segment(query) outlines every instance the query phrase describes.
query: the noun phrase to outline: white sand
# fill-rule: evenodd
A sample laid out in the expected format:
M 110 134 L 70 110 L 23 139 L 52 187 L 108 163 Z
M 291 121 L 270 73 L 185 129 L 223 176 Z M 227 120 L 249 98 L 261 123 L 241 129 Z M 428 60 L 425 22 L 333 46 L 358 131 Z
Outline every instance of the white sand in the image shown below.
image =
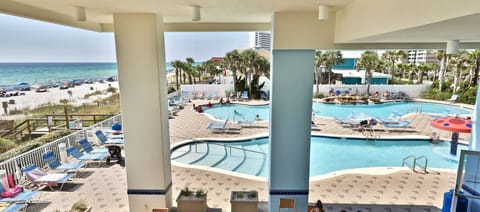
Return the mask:
M 110 93 L 107 94 L 90 96 L 88 99 L 84 99 L 85 94 L 93 93 L 97 90 L 101 91 L 105 91 L 109 86 L 109 85 L 118 89 L 119 88 L 118 81 L 114 82 L 110 82 L 89 84 L 85 84 L 64 90 L 60 90 L 59 88 L 49 88 L 47 92 L 39 93 L 34 90 L 28 91 L 23 91 L 25 95 L 16 96 L 12 97 L 0 97 L 0 102 L 14 100 L 16 104 L 9 104 L 8 111 L 14 110 L 27 109 L 32 109 L 44 104 L 52 103 L 53 104 L 60 104 L 60 99 L 67 99 L 71 101 L 68 103 L 77 106 L 81 105 L 85 103 L 93 103 L 96 99 L 100 98 L 104 98 L 110 95 Z M 0 119 L 6 119 L 12 120 L 23 117 L 16 115 L 6 115 L 4 112 L 3 107 L 0 107 Z M 68 93 L 69 89 L 72 93 L 71 97 Z

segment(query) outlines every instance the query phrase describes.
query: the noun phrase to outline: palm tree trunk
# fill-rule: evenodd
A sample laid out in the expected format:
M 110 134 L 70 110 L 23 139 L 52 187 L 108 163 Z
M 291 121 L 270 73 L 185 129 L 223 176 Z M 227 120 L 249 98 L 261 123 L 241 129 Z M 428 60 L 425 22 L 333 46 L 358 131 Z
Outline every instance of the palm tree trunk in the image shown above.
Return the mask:
M 178 92 L 179 89 L 179 70 L 177 69 L 175 69 L 175 73 L 176 83 L 176 88 Z
M 318 95 L 319 91 L 319 84 L 320 76 L 319 78 L 320 73 L 317 71 L 315 71 L 316 81 L 316 92 Z
M 478 82 L 478 76 L 480 69 L 480 58 L 477 58 L 476 63 L 476 65 L 472 79 L 472 86 L 476 86 Z
M 439 91 L 441 92 L 443 88 L 443 84 L 445 72 L 446 59 L 445 55 L 443 58 L 442 56 L 440 67 L 438 82 L 439 82 Z

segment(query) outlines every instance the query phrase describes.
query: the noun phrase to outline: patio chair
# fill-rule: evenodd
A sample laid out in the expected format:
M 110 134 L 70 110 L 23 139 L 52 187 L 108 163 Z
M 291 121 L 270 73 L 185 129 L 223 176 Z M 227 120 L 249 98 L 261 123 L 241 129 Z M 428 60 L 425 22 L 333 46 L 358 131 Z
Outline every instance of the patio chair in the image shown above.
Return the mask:
M 189 92 L 187 91 L 182 91 L 181 96 L 183 101 L 187 102 L 191 102 L 191 97 L 189 96 Z
M 241 97 L 242 100 L 247 101 L 248 101 L 248 97 L 249 99 L 248 95 L 248 91 L 243 91 Z
M 58 190 L 62 190 L 64 185 L 69 179 L 73 177 L 73 173 L 55 173 L 47 174 L 46 172 L 39 168 L 34 165 L 30 165 L 22 170 L 25 175 L 27 180 L 33 184 L 38 186 L 40 187 L 44 187 L 44 186 L 48 187 L 53 191 Z M 53 188 L 57 186 L 57 189 Z
M 90 144 L 87 139 L 82 139 L 77 143 L 79 143 L 82 148 L 83 148 L 85 152 L 92 154 L 103 153 L 107 153 L 109 152 L 107 148 L 102 148 L 104 147 L 98 148 L 93 148 Z
M 451 98 L 450 99 L 446 99 L 447 102 L 455 103 L 458 98 L 458 94 L 452 94 Z
M 105 160 L 109 163 L 108 154 L 109 153 L 101 153 L 91 154 L 87 153 L 85 154 L 81 152 L 74 146 L 67 148 L 67 154 L 71 155 L 77 159 L 83 162 L 87 163 L 87 165 L 93 162 L 99 162 Z
M 5 212 L 10 212 L 25 211 L 31 201 L 33 197 L 40 193 L 39 191 L 26 191 L 24 190 L 19 193 L 14 196 L 15 197 L 10 197 L 0 198 L 0 211 Z M 4 188 L 2 184 L 0 184 L 0 193 L 6 192 L 5 186 Z
M 109 139 L 105 135 L 101 130 L 97 130 L 95 133 L 96 137 L 99 139 L 102 144 L 124 144 L 124 142 L 123 138 L 119 138 Z
M 211 130 L 212 132 L 216 132 L 223 131 L 227 128 L 225 128 L 228 122 L 229 118 L 228 118 L 224 121 L 226 122 L 213 122 L 209 123 L 209 126 L 208 124 L 207 129 Z
M 411 123 L 409 122 L 411 121 L 405 120 L 399 123 L 384 123 L 383 125 L 388 128 L 402 128 L 409 127 L 407 126 Z
M 77 171 L 85 165 L 86 164 L 82 162 L 72 163 L 60 163 L 60 162 L 52 151 L 49 151 L 45 153 L 42 156 L 44 160 L 52 170 L 63 171 Z

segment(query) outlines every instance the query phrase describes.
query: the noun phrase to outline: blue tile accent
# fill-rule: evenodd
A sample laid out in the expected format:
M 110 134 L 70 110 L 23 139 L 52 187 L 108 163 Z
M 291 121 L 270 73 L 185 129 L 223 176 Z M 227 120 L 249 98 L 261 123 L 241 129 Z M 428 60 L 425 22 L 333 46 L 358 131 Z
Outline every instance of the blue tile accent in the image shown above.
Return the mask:
M 306 190 L 270 190 L 270 195 L 307 195 L 309 194 L 309 190 L 308 189 Z
M 127 192 L 128 195 L 166 195 L 169 190 L 171 189 L 172 185 L 171 181 L 167 186 L 167 188 L 165 189 L 128 189 Z

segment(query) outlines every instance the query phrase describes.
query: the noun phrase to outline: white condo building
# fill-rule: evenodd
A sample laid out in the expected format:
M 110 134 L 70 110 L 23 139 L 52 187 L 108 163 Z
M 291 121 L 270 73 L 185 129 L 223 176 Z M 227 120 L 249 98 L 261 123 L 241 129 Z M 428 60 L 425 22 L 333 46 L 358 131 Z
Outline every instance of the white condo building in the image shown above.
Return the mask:
M 270 51 L 271 47 L 271 33 L 269 32 L 250 32 L 249 35 L 249 47 L 251 48 L 258 49 L 262 48 L 267 50 Z
M 407 59 L 409 64 L 432 63 L 437 63 L 438 61 L 433 54 L 431 50 L 409 50 L 408 53 L 408 57 Z

